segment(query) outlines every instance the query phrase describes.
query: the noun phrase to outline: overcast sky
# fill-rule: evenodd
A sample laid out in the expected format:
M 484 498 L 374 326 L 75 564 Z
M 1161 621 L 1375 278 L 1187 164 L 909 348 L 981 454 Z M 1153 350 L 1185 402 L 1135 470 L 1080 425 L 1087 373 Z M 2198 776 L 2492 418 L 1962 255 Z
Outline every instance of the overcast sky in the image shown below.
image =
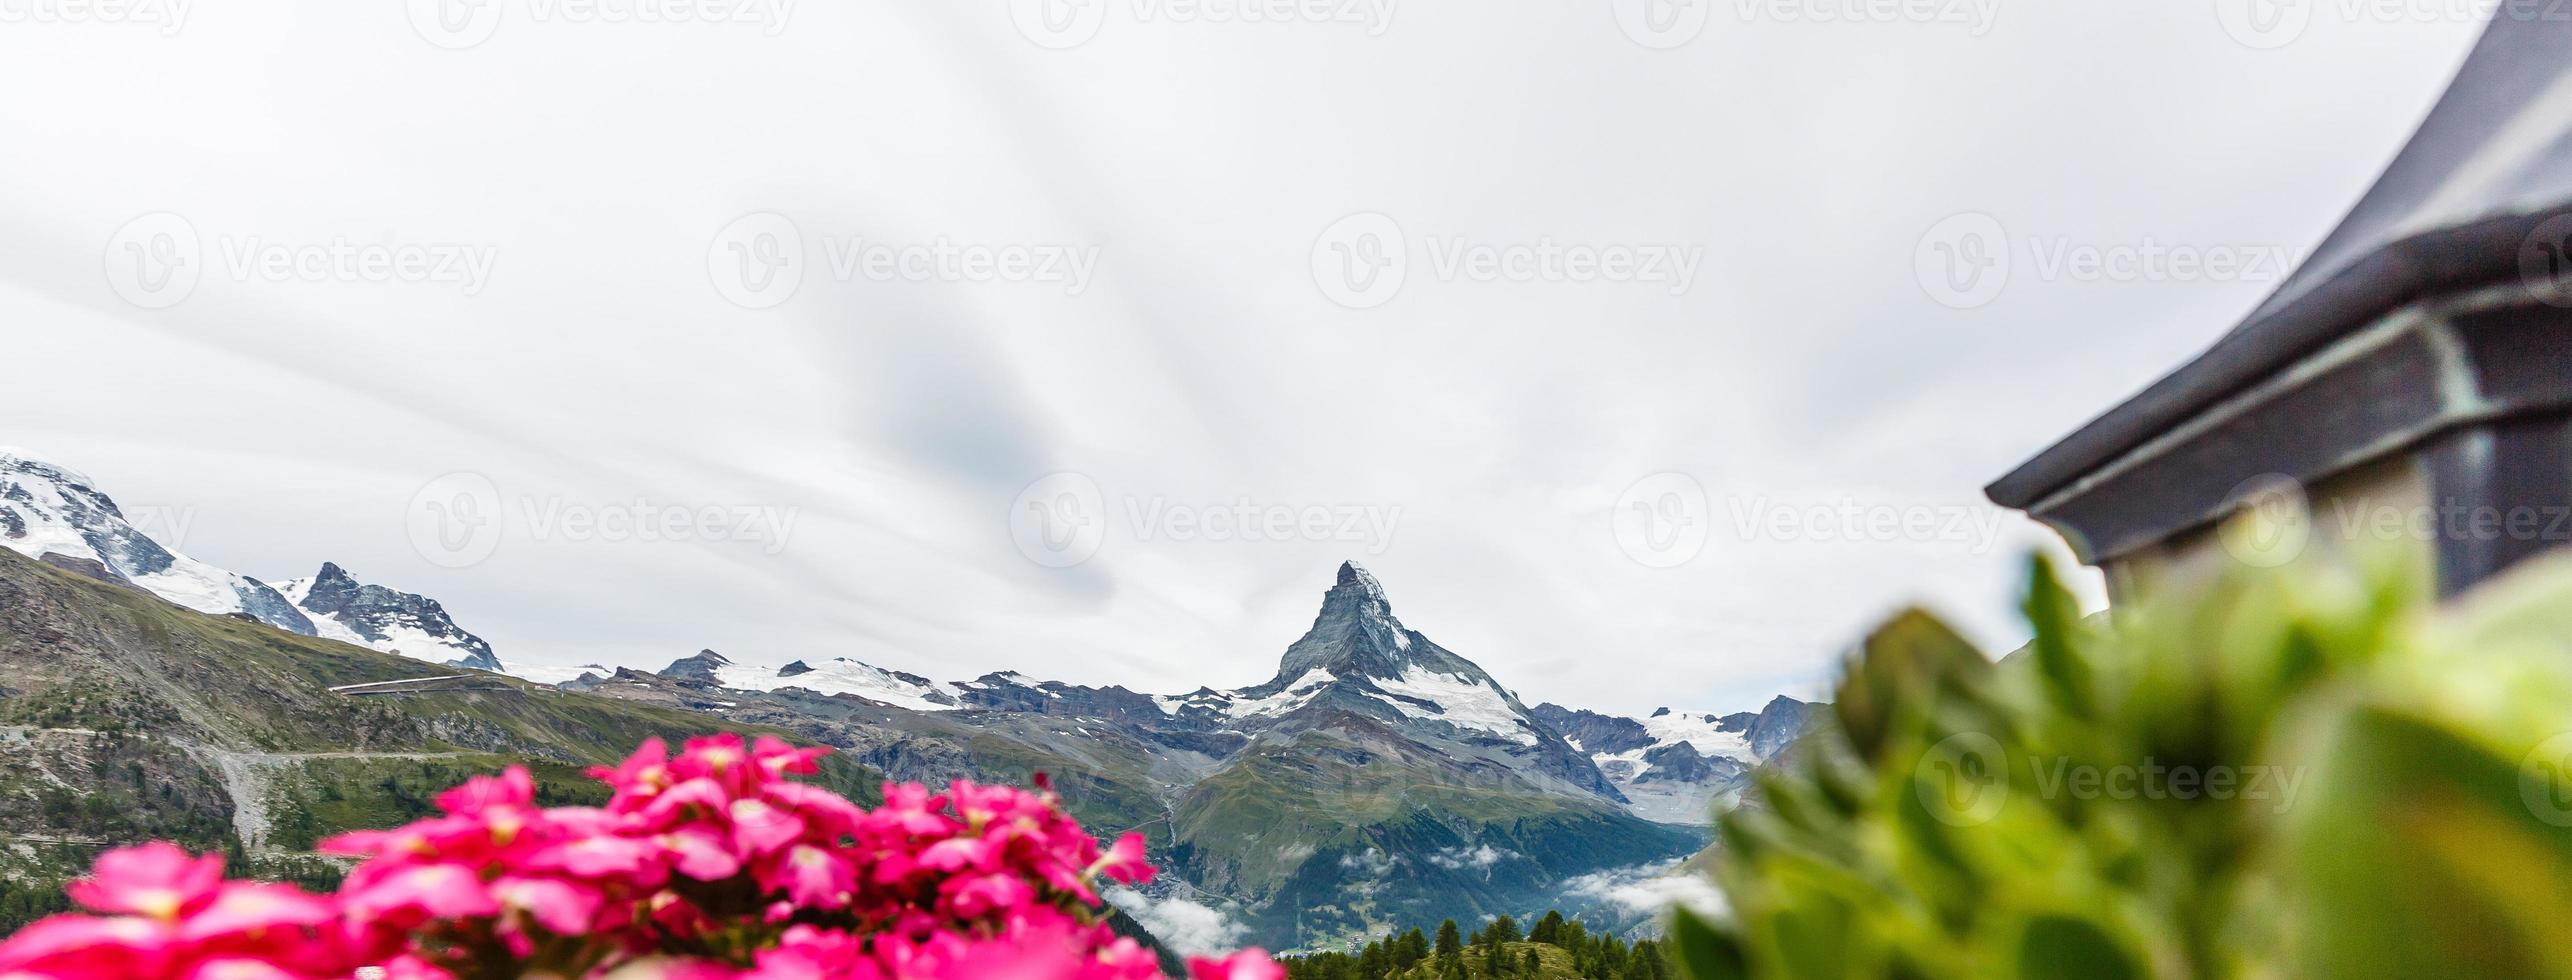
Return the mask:
M 2211 342 L 2353 203 L 2433 100 L 2477 29 L 2458 18 L 2287 4 L 2280 22 L 2202 2 L 2170 4 L 1336 3 L 1248 18 L 1169 0 L 721 4 L 535 0 L 151 5 L 109 13 L 50 0 L 0 0 L 0 438 L 87 471 L 166 543 L 272 581 L 336 560 L 364 579 L 434 596 L 510 661 L 658 664 L 707 646 L 758 664 L 843 655 L 947 679 L 998 669 L 1162 692 L 1265 680 L 1345 558 L 1373 568 L 1406 621 L 1536 700 L 1619 711 L 1752 708 L 1773 693 L 1817 694 L 1844 646 L 1902 603 L 1929 602 L 1999 649 L 2015 643 L 2019 567 L 2043 531 L 1983 506 L 1977 488 Z

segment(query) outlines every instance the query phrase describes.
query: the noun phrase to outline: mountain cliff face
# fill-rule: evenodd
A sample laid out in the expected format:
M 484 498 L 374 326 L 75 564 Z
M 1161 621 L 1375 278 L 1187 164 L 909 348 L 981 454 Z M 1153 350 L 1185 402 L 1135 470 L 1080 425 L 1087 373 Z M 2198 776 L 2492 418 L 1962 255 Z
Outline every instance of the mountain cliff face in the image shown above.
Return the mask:
M 1738 802 L 1753 770 L 1789 747 L 1814 719 L 1817 705 L 1779 695 L 1760 711 L 1727 715 L 1683 714 L 1664 708 L 1641 720 L 1541 704 L 1533 712 L 1543 723 L 1565 734 L 1628 800 L 1635 814 L 1669 823 L 1699 823 Z
M 1162 696 L 1033 680 L 1008 671 L 947 683 L 842 659 L 762 670 L 707 651 L 652 673 L 626 672 L 595 690 L 783 726 L 850 750 L 858 760 L 901 779 L 1023 779 L 1040 770 L 1054 776 L 1076 814 L 1095 828 L 1143 830 L 1170 878 L 1155 895 L 1211 903 L 1242 923 L 1254 939 L 1285 949 L 1392 927 L 1532 910 L 1556 901 L 1576 878 L 1671 860 L 1705 846 L 1702 814 L 1675 825 L 1645 819 L 1583 749 L 1476 664 L 1402 624 L 1375 577 L 1350 563 L 1341 567 L 1308 632 L 1288 646 L 1271 681 L 1248 688 Z
M 21 555 L 92 577 L 146 591 L 179 606 L 206 613 L 243 615 L 299 635 L 317 636 L 318 627 L 287 598 L 269 585 L 172 552 L 128 522 L 125 513 L 84 474 L 15 449 L 0 447 L 0 545 Z
M 457 626 L 437 600 L 380 586 L 358 582 L 336 564 L 325 562 L 313 577 L 280 583 L 278 590 L 318 623 L 336 624 L 372 648 L 417 659 L 495 672 L 504 670 L 487 641 Z
M 314 577 L 271 584 L 209 565 L 173 551 L 130 523 L 118 505 L 82 473 L 14 449 L 0 448 L 0 546 L 53 566 L 144 591 L 187 609 L 214 614 L 237 614 L 299 635 L 344 641 L 431 662 L 495 671 L 503 669 L 487 642 L 457 626 L 436 600 L 354 580 L 336 564 L 325 563 Z

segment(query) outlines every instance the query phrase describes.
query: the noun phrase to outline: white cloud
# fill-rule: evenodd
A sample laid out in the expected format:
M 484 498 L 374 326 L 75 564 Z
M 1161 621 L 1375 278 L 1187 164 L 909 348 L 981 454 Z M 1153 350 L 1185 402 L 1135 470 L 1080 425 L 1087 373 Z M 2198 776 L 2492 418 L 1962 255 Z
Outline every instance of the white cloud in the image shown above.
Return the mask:
M 1132 916 L 1170 949 L 1184 956 L 1213 956 L 1231 952 L 1240 945 L 1248 928 L 1223 911 L 1207 905 L 1175 897 L 1155 899 L 1131 888 L 1110 887 L 1103 897 Z
M 1659 915 L 1681 905 L 1706 916 L 1722 915 L 1728 906 L 1720 889 L 1701 870 L 1681 861 L 1599 872 L 1567 880 L 1565 889 L 1568 894 L 1597 898 L 1628 913 Z
M 1411 7 L 1379 33 L 1312 24 L 1113 23 L 1071 52 L 1029 44 L 1000 4 L 811 4 L 780 31 L 515 19 L 466 52 L 418 38 L 396 4 L 241 4 L 191 19 L 173 37 L 113 24 L 16 25 L 0 34 L 0 87 L 0 133 L 29 134 L 0 156 L 0 411 L 13 441 L 93 473 L 122 501 L 195 507 L 189 554 L 263 579 L 305 575 L 327 558 L 383 584 L 433 595 L 512 662 L 660 664 L 704 646 L 764 664 L 842 656 L 949 680 L 1001 669 L 1165 693 L 1265 679 L 1341 561 L 1374 543 L 1139 538 L 1123 529 L 1133 506 L 1402 509 L 1391 544 L 1369 559 L 1408 622 L 1535 698 L 1639 714 L 1668 699 L 1728 711 L 1815 686 L 1846 642 L 1900 602 L 1932 599 L 1996 647 L 2013 642 L 2017 553 L 2043 532 L 2010 519 L 1999 545 L 1790 542 L 1733 533 L 1729 501 L 1970 507 L 1981 485 L 2213 339 L 2263 294 L 2260 284 L 2043 282 L 2028 261 L 1993 303 L 1958 311 L 1925 296 L 1913 263 L 1923 232 L 1952 213 L 1990 213 L 2017 239 L 2090 246 L 2314 243 L 2367 185 L 2450 75 L 2471 25 L 2319 25 L 2282 51 L 2246 51 L 2194 3 L 2016 7 L 1979 35 L 1939 25 L 1724 21 L 1666 52 L 1641 49 L 1599 4 Z M 399 517 L 415 490 L 466 469 L 531 502 L 797 508 L 787 545 L 505 539 L 481 566 L 446 570 L 415 553 Z M 945 239 L 962 247 L 1099 248 L 1076 296 L 1052 282 L 833 281 L 828 243 L 912 247 Z M 1437 252 L 1545 241 L 1573 247 L 1702 247 L 1692 285 L 1438 281 Z M 490 275 L 473 294 L 434 284 L 272 282 L 231 268 L 233 246 L 308 248 L 341 240 L 487 253 Z M 1366 311 L 1336 305 L 1314 282 L 1317 235 L 1359 212 L 1386 213 L 1421 247 L 1397 296 Z M 1039 567 L 1011 546 L 1011 501 L 1043 475 L 1087 473 L 1118 530 L 1078 567 Z M 100 270 L 119 226 L 167 210 L 203 238 L 202 278 L 177 306 L 147 311 L 120 299 Z M 1619 495 L 1658 472 L 1689 473 L 1713 497 L 1705 550 L 1677 568 L 1646 567 L 1618 547 Z M 736 306 L 713 282 L 719 229 L 773 210 L 811 239 L 798 292 L 770 309 Z M 726 85 L 675 84 L 670 64 Z
M 1430 855 L 1428 859 L 1432 864 L 1449 869 L 1477 868 L 1486 869 L 1504 859 L 1518 857 L 1517 852 L 1495 848 L 1487 844 L 1470 847 L 1443 849 Z

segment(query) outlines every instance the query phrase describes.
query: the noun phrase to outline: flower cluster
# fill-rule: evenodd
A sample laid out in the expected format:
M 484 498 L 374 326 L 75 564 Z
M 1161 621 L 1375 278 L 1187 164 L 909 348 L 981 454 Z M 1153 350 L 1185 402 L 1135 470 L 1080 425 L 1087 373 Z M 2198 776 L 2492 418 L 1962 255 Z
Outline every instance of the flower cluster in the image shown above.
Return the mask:
M 917 784 L 887 785 L 884 803 L 872 811 L 792 776 L 813 774 L 823 750 L 725 735 L 693 740 L 675 757 L 656 739 L 616 767 L 592 770 L 613 792 L 604 808 L 539 807 L 526 770 L 472 779 L 437 798 L 442 814 L 394 830 L 351 833 L 324 842 L 323 850 L 361 859 L 335 896 L 314 896 L 285 885 L 223 880 L 221 861 L 160 842 L 106 853 L 69 894 L 90 913 L 57 916 L 31 925 L 0 945 L 0 980 L 107 977 L 272 980 L 378 974 L 394 980 L 534 975 L 687 978 L 691 980 L 943 980 L 1000 976 L 1036 980 L 1149 980 L 1160 977 L 1156 957 L 1130 939 L 1115 937 L 1099 916 L 1098 881 L 1143 884 L 1153 875 L 1137 834 L 1104 849 L 1066 814 L 1039 776 L 1039 792 L 958 782 L 938 795 Z M 1195 980 L 1275 980 L 1282 975 L 1262 952 L 1191 964 Z

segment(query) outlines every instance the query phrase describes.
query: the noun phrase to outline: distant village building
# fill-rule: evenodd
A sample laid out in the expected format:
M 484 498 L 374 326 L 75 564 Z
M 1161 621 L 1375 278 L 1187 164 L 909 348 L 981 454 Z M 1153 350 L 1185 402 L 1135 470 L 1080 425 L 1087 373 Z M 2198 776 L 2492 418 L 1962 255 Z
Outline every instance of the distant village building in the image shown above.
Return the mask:
M 1986 494 L 2002 506 L 2025 510 L 2065 534 L 2084 561 L 2103 567 L 2120 595 L 2187 568 L 2239 558 L 2216 533 L 2221 517 L 2291 486 L 2309 502 L 2311 547 L 2347 547 L 2352 539 L 2399 539 L 2431 551 L 2437 588 L 2451 595 L 2533 554 L 2572 543 L 2572 20 L 2539 15 L 2544 5 L 2503 4 L 2446 93 L 2371 190 L 2280 289 L 2209 350 L 1992 483 Z

